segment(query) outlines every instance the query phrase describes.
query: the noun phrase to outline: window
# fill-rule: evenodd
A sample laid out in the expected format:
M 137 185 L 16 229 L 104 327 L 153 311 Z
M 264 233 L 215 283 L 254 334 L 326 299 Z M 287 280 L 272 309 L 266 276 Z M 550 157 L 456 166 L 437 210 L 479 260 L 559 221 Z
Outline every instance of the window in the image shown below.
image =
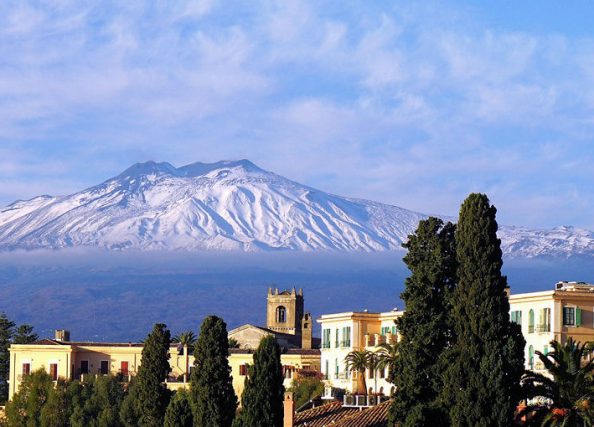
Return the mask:
M 120 371 L 121 375 L 126 376 L 130 375 L 129 374 L 129 362 L 127 361 L 121 361 Z
M 391 332 L 394 336 L 395 335 L 399 332 L 398 331 L 397 326 L 394 325 L 393 327 L 392 325 Z
M 277 322 L 280 323 L 285 323 L 286 321 L 286 308 L 283 306 L 279 306 L 277 309 Z
M 511 312 L 511 322 L 515 323 L 521 326 L 522 322 L 522 311 L 520 310 L 516 310 Z
M 330 338 L 331 330 L 329 329 L 323 329 L 323 340 L 322 347 L 328 349 L 326 348 L 330 348 Z
M 577 326 L 576 323 L 576 307 L 563 307 L 563 325 L 566 326 Z
M 325 363 L 325 379 L 329 379 L 329 360 L 326 360 Z
M 340 369 L 338 359 L 335 359 L 335 379 L 338 379 L 339 377 L 339 373 Z
M 239 366 L 239 375 L 242 376 L 247 376 L 248 372 L 248 364 L 243 364 Z
M 343 327 L 343 337 L 342 346 L 345 347 L 350 347 L 351 345 L 351 327 L 349 326 L 345 327 Z
M 56 363 L 50 363 L 49 366 L 49 374 L 52 380 L 53 381 L 57 381 L 58 377 L 58 364 Z
M 534 311 L 535 310 L 531 309 L 529 311 L 529 320 L 528 329 L 528 333 L 533 333 L 534 331 Z
M 105 360 L 102 360 L 100 363 L 100 374 L 105 375 L 107 375 L 109 372 L 109 361 Z
M 537 328 L 538 333 L 539 332 L 550 332 L 550 308 L 544 308 L 540 310 L 540 315 L 539 324 Z
M 381 335 L 385 336 L 386 335 L 389 333 L 390 333 L 391 329 L 389 326 L 387 327 L 382 327 L 381 330 Z
M 338 327 L 335 331 L 335 348 L 338 348 L 340 344 L 339 337 L 339 330 Z
M 89 361 L 85 360 L 82 360 L 81 363 L 80 372 L 81 374 L 85 374 L 89 373 Z
M 548 345 L 544 345 L 543 354 L 544 355 L 546 356 L 548 353 Z
M 529 365 L 529 369 L 534 369 L 534 348 L 531 344 L 529 347 L 528 353 L 529 353 L 528 361 Z
M 22 366 L 22 375 L 25 376 L 30 374 L 31 370 L 31 364 L 29 363 L 23 363 Z

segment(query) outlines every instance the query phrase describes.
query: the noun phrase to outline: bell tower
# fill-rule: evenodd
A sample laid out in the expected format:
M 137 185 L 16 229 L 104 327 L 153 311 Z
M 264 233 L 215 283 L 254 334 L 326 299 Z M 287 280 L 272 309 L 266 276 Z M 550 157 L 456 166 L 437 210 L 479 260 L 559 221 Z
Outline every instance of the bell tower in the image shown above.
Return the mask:
M 302 288 L 297 293 L 296 289 L 280 291 L 277 288 L 273 289 L 269 287 L 267 301 L 267 320 L 266 327 L 271 330 L 282 333 L 294 335 L 301 335 L 302 322 L 304 315 L 304 302 Z

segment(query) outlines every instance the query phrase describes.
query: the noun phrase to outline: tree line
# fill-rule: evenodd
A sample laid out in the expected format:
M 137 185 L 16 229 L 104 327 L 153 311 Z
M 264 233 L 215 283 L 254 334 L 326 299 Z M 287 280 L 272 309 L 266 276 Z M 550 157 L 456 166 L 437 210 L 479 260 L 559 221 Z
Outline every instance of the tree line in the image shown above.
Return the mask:
M 139 426 L 154 427 L 281 427 L 283 419 L 283 376 L 280 358 L 281 350 L 273 336 L 263 338 L 253 357 L 241 399 L 242 407 L 238 411 L 238 400 L 233 388 L 229 360 L 229 343 L 225 321 L 219 317 L 209 316 L 203 321 L 197 341 L 193 344 L 190 334 L 180 335 L 177 340 L 193 346 L 195 360 L 191 375 L 189 390 L 169 391 L 164 383 L 171 370 L 169 362 L 170 332 L 164 324 L 156 324 L 145 340 L 142 352 L 142 362 L 136 374 L 128 384 L 116 375 L 90 376 L 81 381 L 60 379 L 55 383 L 43 368 L 25 377 L 13 399 L 6 404 L 7 427 L 64 427 L 68 426 L 125 427 Z

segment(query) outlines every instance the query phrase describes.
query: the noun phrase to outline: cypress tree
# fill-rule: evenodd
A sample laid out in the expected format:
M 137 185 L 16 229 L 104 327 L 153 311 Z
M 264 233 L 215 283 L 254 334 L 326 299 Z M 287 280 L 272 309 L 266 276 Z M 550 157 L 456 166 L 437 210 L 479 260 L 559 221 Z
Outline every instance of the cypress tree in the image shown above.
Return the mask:
M 237 399 L 232 385 L 231 368 L 228 361 L 229 353 L 227 328 L 224 320 L 216 316 L 207 316 L 202 324 L 199 337 L 195 345 L 194 356 L 195 356 L 194 369 L 191 376 L 191 396 L 195 406 L 194 419 L 194 425 L 198 427 L 228 427 L 232 424 L 237 406 Z
M 38 340 L 38 335 L 34 331 L 34 327 L 28 324 L 19 325 L 14 334 L 13 341 L 14 344 L 30 344 Z
M 10 356 L 8 350 L 10 346 L 14 331 L 15 323 L 10 320 L 5 313 L 0 313 L 0 404 L 4 404 L 8 398 L 8 383 L 10 368 Z
M 262 339 L 253 357 L 253 364 L 250 368 L 248 377 L 246 378 L 245 387 L 242 397 L 242 409 L 238 421 L 234 426 L 251 427 L 283 427 L 283 402 L 284 392 L 282 368 L 280 357 L 280 349 L 274 337 L 269 335 Z
M 179 390 L 171 400 L 165 415 L 164 427 L 193 427 L 193 417 L 188 394 L 183 390 Z
M 443 385 L 440 379 L 442 354 L 451 342 L 452 332 L 449 323 L 451 293 L 455 286 L 455 254 L 454 225 L 450 223 L 445 224 L 438 218 L 431 217 L 420 222 L 415 234 L 409 236 L 408 242 L 403 245 L 408 251 L 404 261 L 412 273 L 405 281 L 405 291 L 400 295 L 406 306 L 406 312 L 396 321 L 401 338 L 398 344 L 398 354 L 392 377 L 397 390 L 389 415 L 390 422 L 406 426 L 440 426 L 448 424 L 447 412 L 438 401 Z
M 123 402 L 120 415 L 124 424 L 144 426 L 162 426 L 166 409 L 169 402 L 169 392 L 163 383 L 171 370 L 169 362 L 169 349 L 171 338 L 170 332 L 164 324 L 156 324 L 145 341 L 142 353 L 141 365 L 128 397 Z
M 508 426 L 513 424 L 513 414 L 520 397 L 519 383 L 524 367 L 524 340 L 518 326 L 510 322 L 506 277 L 501 274 L 502 254 L 497 236 L 496 208 L 491 205 L 485 194 L 470 194 L 462 205 L 456 231 L 456 247 L 458 284 L 453 294 L 452 305 L 452 318 L 456 340 L 448 355 L 449 365 L 444 374 L 443 402 L 450 402 L 449 412 L 452 425 L 460 426 Z

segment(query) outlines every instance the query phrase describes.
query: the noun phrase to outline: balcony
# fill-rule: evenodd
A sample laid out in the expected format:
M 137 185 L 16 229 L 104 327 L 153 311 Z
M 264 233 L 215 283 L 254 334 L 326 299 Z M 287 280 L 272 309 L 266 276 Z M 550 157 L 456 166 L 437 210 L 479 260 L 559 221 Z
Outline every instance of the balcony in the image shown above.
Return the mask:
M 538 333 L 547 333 L 551 331 L 550 324 L 539 324 L 533 329 Z

